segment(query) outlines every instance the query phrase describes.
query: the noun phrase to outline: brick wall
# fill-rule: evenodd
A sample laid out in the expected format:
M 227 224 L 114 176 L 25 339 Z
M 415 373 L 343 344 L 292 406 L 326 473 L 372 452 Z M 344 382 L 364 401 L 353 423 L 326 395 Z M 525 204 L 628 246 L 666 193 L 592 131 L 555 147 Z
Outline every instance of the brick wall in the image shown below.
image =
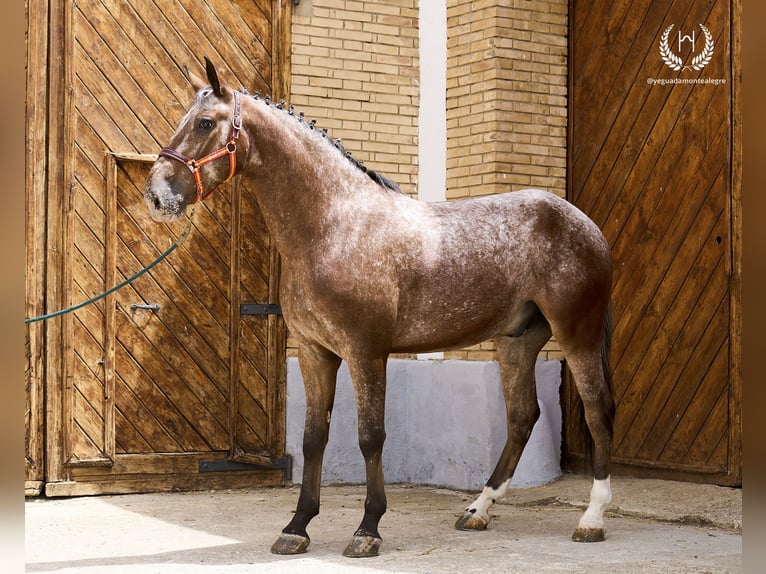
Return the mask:
M 567 63 L 568 0 L 447 0 L 448 31 L 447 94 L 447 199 L 503 192 L 529 187 L 543 187 L 563 197 L 566 191 Z M 418 30 L 418 0 L 363 1 L 359 0 L 301 0 L 292 17 L 292 54 L 291 103 L 328 129 L 332 138 L 342 137 L 344 147 L 372 168 L 394 179 L 405 192 L 417 196 L 419 75 Z M 486 343 L 446 354 L 447 358 L 494 359 L 493 343 Z M 554 341 L 545 346 L 541 356 L 551 359 L 562 357 Z
M 369 1 L 349 0 L 303 0 L 294 10 L 292 21 L 292 71 L 291 102 L 309 118 L 316 118 L 318 127 L 328 127 L 332 138 L 342 138 L 344 147 L 371 168 L 395 180 L 406 193 L 415 194 L 417 178 L 417 136 L 419 59 L 418 54 L 418 0 Z

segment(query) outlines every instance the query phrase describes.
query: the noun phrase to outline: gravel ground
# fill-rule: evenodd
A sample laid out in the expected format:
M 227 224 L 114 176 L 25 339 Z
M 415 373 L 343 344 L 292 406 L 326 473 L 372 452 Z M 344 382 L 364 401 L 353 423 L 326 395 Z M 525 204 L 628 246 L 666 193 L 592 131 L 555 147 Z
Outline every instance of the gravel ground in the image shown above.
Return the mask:
M 742 572 L 742 490 L 705 485 L 615 477 L 612 481 L 614 499 L 606 518 L 607 541 L 580 545 L 569 540 L 587 500 L 591 481 L 586 477 L 566 476 L 550 485 L 510 491 L 493 509 L 493 521 L 485 532 L 456 531 L 452 524 L 475 494 L 430 487 L 402 485 L 388 485 L 388 511 L 381 521 L 382 548 L 376 558 L 348 559 L 340 555 L 361 517 L 364 494 L 363 486 L 332 486 L 322 488 L 322 512 L 308 528 L 312 541 L 307 554 L 295 557 L 273 556 L 268 549 L 288 520 L 298 498 L 298 486 L 280 489 L 259 489 L 27 500 L 25 516 L 27 572 L 67 574 L 72 573 L 292 573 L 296 574 L 502 572 L 527 573 L 555 572 L 600 574 L 622 572 L 663 573 Z

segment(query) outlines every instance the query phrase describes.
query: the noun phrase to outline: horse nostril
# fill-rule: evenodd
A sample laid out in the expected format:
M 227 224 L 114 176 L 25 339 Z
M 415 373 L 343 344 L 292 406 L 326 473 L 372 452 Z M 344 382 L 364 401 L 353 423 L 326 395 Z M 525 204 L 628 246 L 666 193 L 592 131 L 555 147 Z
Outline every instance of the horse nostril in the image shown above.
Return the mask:
M 158 196 L 155 195 L 153 199 L 153 205 L 155 209 L 159 211 L 161 208 L 161 203 Z

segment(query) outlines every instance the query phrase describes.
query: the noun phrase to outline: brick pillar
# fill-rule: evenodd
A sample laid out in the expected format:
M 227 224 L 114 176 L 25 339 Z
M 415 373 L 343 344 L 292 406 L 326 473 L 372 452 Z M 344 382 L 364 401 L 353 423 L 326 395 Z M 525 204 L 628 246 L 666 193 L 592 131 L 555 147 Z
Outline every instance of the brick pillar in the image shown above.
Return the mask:
M 447 198 L 455 198 L 504 192 L 529 187 L 541 187 L 564 197 L 566 189 L 567 97 L 567 54 L 568 0 L 512 1 L 502 0 L 448 0 L 447 157 Z

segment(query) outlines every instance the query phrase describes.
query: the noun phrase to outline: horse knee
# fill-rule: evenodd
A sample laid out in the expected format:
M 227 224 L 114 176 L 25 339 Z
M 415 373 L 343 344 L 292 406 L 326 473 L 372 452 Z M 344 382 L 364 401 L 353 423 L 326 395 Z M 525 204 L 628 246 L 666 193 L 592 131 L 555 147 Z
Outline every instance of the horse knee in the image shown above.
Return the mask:
M 321 456 L 325 448 L 329 438 L 329 429 L 328 425 L 318 424 L 306 424 L 304 428 L 303 447 L 304 458 L 308 459 L 314 456 Z
M 382 449 L 386 438 L 386 431 L 382 428 L 367 428 L 365 429 L 360 429 L 359 436 L 359 446 L 362 453 L 366 460 L 370 457 L 373 457 L 382 453 Z

